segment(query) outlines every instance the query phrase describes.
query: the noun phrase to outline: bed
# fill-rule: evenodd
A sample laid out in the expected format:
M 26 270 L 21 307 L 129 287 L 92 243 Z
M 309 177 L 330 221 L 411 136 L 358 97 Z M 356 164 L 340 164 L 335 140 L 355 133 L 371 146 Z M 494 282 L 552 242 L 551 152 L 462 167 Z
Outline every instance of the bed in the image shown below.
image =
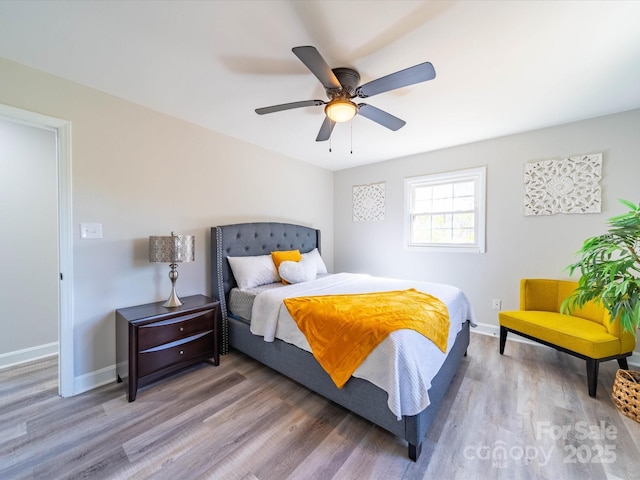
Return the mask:
M 338 388 L 311 353 L 305 349 L 277 338 L 267 342 L 264 337 L 251 332 L 251 321 L 228 308 L 232 291 L 238 287 L 228 258 L 267 256 L 273 251 L 298 250 L 304 254 L 311 254 L 315 250 L 321 251 L 321 231 L 305 226 L 271 222 L 258 222 L 211 227 L 211 254 L 212 296 L 220 301 L 222 316 L 221 354 L 226 354 L 232 347 L 336 403 L 407 441 L 409 458 L 415 461 L 419 457 L 424 439 L 462 359 L 465 355 L 469 342 L 473 313 L 463 293 L 453 287 L 413 282 L 422 288 L 448 288 L 443 293 L 456 292 L 456 297 L 462 299 L 465 308 L 457 308 L 451 316 L 451 323 L 457 325 L 449 339 L 446 355 L 442 354 L 441 363 L 431 377 L 428 392 L 423 392 L 428 401 L 428 406 L 412 414 L 406 414 L 391 406 L 391 396 L 387 390 L 376 385 L 377 379 L 369 380 L 366 374 L 360 375 L 360 367 L 342 388 Z M 328 275 L 308 283 L 304 288 L 310 288 L 336 275 Z M 292 285 L 285 287 L 295 292 L 301 291 L 301 285 Z M 405 286 L 407 282 L 393 280 L 395 285 Z M 372 364 L 368 370 L 375 371 L 376 363 Z M 374 276 L 367 281 L 377 281 Z M 285 290 L 278 290 L 278 295 Z

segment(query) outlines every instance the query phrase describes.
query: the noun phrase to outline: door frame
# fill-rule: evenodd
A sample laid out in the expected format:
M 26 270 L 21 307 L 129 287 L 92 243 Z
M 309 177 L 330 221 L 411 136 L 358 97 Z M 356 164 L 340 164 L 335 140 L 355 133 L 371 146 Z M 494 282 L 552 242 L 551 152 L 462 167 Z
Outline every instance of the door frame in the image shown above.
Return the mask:
M 58 204 L 58 259 L 60 278 L 59 286 L 58 337 L 58 391 L 60 396 L 65 397 L 73 396 L 75 392 L 73 316 L 73 238 L 72 215 L 72 180 L 71 147 L 71 123 L 68 121 L 5 105 L 0 104 L 0 116 L 7 120 L 32 126 L 56 131 L 57 184 Z

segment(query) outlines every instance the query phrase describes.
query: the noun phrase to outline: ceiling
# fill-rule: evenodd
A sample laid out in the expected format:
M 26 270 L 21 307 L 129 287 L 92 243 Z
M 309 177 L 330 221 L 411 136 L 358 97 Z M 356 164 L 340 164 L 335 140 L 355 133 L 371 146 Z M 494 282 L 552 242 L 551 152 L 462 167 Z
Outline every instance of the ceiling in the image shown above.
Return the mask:
M 261 147 L 333 170 L 356 166 L 640 107 L 640 2 L 592 1 L 261 1 L 6 1 L 0 1 L 0 56 L 68 79 Z M 363 83 L 429 60 L 435 67 L 436 79 L 367 98 L 366 102 L 405 120 L 407 124 L 395 133 L 359 115 L 348 123 L 336 125 L 330 143 L 314 141 L 324 118 L 321 105 L 258 116 L 254 108 L 327 97 L 318 80 L 291 51 L 292 46 L 314 45 L 331 67 L 357 68 Z

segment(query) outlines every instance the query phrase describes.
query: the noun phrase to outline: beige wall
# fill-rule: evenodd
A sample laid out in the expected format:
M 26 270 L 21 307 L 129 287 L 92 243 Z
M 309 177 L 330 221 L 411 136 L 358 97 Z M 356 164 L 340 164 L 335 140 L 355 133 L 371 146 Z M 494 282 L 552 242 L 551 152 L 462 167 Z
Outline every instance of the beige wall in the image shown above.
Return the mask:
M 640 162 L 638 157 L 640 150 L 640 109 L 627 112 L 456 147 L 337 172 L 334 185 L 334 217 L 336 253 L 334 265 L 336 271 L 360 271 L 380 275 L 449 283 L 459 286 L 467 292 L 484 331 L 491 333 L 497 329 L 497 311 L 492 309 L 492 299 L 502 299 L 504 309 L 518 309 L 520 277 L 569 278 L 564 268 L 575 260 L 574 254 L 581 246 L 585 238 L 604 233 L 607 219 L 624 211 L 625 207 L 618 202 L 619 197 L 640 203 Z M 424 253 L 403 249 L 403 182 L 405 177 L 474 167 L 487 165 L 487 203 L 486 254 L 454 253 Z M 596 152 L 603 152 L 602 214 L 536 216 L 523 216 L 523 180 L 524 164 L 531 161 L 562 158 Z M 352 186 L 372 183 L 386 181 L 386 219 L 381 222 L 352 222 L 350 208 L 343 207 L 351 204 Z
M 0 58 L 0 103 L 70 121 L 72 128 L 72 183 L 74 236 L 73 245 L 74 266 L 73 311 L 76 378 L 99 371 L 108 372 L 115 362 L 114 309 L 165 299 L 169 293 L 168 265 L 148 263 L 148 236 L 175 233 L 196 235 L 196 262 L 179 265 L 178 293 L 183 296 L 210 292 L 209 260 L 210 226 L 249 221 L 281 221 L 304 224 L 322 229 L 323 255 L 331 268 L 333 259 L 333 175 L 330 171 L 282 156 L 39 71 Z M 80 222 L 102 223 L 103 239 L 80 240 L 79 227 Z

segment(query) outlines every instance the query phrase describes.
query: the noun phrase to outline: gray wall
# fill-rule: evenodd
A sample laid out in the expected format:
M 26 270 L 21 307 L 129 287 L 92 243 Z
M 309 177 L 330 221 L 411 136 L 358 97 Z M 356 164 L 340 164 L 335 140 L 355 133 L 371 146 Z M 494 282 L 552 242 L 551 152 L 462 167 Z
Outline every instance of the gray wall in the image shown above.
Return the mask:
M 0 320 L 3 333 L 0 337 L 0 365 L 57 352 L 58 330 L 57 316 L 59 301 L 58 287 L 57 230 L 57 188 L 56 135 L 54 131 L 0 119 L 0 222 L 2 233 L 0 237 L 0 250 L 3 254 L 0 282 L 2 313 Z
M 518 308 L 520 278 L 531 277 L 569 278 L 564 268 L 575 260 L 574 254 L 581 246 L 584 239 L 604 232 L 607 219 L 626 210 L 617 200 L 622 198 L 639 203 L 640 153 L 640 109 L 627 112 L 417 155 L 337 172 L 334 177 L 334 215 L 336 254 L 334 265 L 336 271 L 357 271 L 393 277 L 409 278 L 454 284 L 465 289 L 485 332 L 494 333 L 497 326 L 497 312 L 491 308 L 492 299 L 502 299 L 504 309 Z M 487 165 L 487 209 L 486 254 L 452 253 L 426 253 L 404 250 L 403 245 L 403 182 L 405 177 L 480 166 Z M 562 158 L 596 152 L 603 152 L 602 213 L 598 214 L 525 217 L 523 213 L 523 172 L 525 162 Z M 352 186 L 386 181 L 386 219 L 380 222 L 353 222 L 351 218 Z

